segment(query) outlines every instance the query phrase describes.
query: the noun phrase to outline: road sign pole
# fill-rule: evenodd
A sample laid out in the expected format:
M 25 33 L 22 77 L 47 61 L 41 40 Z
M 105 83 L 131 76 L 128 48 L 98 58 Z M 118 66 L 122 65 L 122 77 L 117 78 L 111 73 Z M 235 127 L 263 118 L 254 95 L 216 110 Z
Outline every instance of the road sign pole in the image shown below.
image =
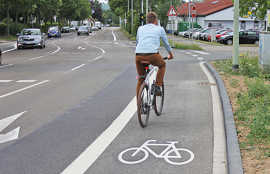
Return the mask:
M 144 13 L 143 2 L 144 4 L 143 0 L 141 0 L 141 13 L 142 15 Z M 142 26 L 144 24 L 142 19 L 141 24 Z
M 131 14 L 132 12 L 131 21 L 131 32 L 133 35 L 133 25 L 134 18 L 133 14 L 134 16 L 133 5 L 133 0 L 131 0 Z
M 233 56 L 232 65 L 233 63 L 232 68 L 234 70 L 238 70 L 239 68 L 239 0 L 234 0 L 234 27 L 233 44 Z

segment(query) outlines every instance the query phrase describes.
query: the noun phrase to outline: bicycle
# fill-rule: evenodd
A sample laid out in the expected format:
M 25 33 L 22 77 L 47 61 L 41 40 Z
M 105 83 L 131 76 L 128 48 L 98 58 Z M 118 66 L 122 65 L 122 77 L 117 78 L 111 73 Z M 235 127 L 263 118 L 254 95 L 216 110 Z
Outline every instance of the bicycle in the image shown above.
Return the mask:
M 156 87 L 155 80 L 157 75 L 158 69 L 158 67 L 151 65 L 150 62 L 146 61 L 141 61 L 145 69 L 145 75 L 138 77 L 144 79 L 144 81 L 141 86 L 138 94 L 137 103 L 137 109 L 138 119 L 141 127 L 144 128 L 148 125 L 149 115 L 150 115 L 150 111 L 153 107 L 157 116 L 160 116 L 162 113 L 164 101 L 164 84 L 160 87 L 161 89 L 161 94 L 160 96 L 156 95 Z M 165 57 L 162 59 L 166 60 L 169 58 Z
M 137 164 L 142 162 L 146 160 L 149 156 L 151 153 L 154 157 L 158 158 L 163 159 L 168 163 L 172 165 L 178 165 L 178 166 L 187 164 L 191 162 L 194 158 L 194 153 L 188 149 L 182 148 L 176 148 L 175 144 L 179 143 L 177 142 L 179 141 L 167 141 L 167 143 L 166 144 L 156 143 L 155 144 L 156 140 L 147 140 L 144 144 L 139 147 L 132 147 L 125 150 L 121 152 L 118 156 L 119 161 L 125 164 Z M 166 147 L 159 153 L 158 153 L 151 149 L 151 147 Z

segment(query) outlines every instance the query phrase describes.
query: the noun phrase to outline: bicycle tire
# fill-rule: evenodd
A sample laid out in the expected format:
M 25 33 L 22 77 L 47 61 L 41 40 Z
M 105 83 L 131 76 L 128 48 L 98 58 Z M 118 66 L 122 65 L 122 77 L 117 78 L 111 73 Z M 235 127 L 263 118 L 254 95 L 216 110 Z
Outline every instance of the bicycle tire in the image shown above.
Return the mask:
M 143 81 L 143 83 L 140 88 L 138 95 L 137 102 L 137 108 L 138 120 L 140 124 L 141 127 L 144 128 L 147 126 L 149 118 L 150 111 L 150 107 L 147 103 L 149 99 L 148 92 L 148 87 Z
M 164 83 L 161 87 L 161 96 L 156 96 L 156 94 L 154 94 L 153 102 L 154 110 L 157 116 L 160 116 L 162 113 L 164 101 L 164 94 L 165 92 Z M 158 102 L 159 100 L 159 104 Z

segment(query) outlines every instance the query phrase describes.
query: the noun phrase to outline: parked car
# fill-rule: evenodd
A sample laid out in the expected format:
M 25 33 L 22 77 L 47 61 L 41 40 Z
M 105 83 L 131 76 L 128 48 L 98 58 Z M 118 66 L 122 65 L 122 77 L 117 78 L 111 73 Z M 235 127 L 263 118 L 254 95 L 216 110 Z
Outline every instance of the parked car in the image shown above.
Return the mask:
M 78 29 L 77 34 L 78 36 L 84 34 L 89 35 L 90 32 L 88 26 L 80 26 Z
M 184 37 L 188 38 L 193 36 L 193 34 L 199 30 L 201 29 L 195 28 L 192 29 L 190 29 L 184 33 Z
M 76 27 L 74 26 L 73 25 L 70 29 L 70 32 L 75 32 L 76 31 Z
M 240 31 L 239 34 L 239 43 L 242 44 L 258 44 L 259 42 L 259 33 L 258 31 L 254 31 L 251 30 L 247 31 Z M 233 44 L 233 32 L 231 32 L 226 35 L 222 36 L 221 37 L 219 41 L 219 42 L 224 44 L 231 45 Z
M 62 27 L 61 32 L 62 33 L 69 33 L 70 31 L 70 27 L 66 26 L 64 27 Z
M 204 36 L 208 31 L 209 33 L 209 29 L 207 28 L 203 29 L 199 34 L 198 40 L 199 38 L 199 40 L 203 40 Z
M 202 29 L 199 29 L 195 32 L 193 34 L 193 38 L 195 39 L 199 39 L 199 36 L 200 32 L 201 32 L 205 29 L 200 28 Z
M 232 32 L 232 30 L 230 29 L 228 30 L 226 30 L 217 34 L 216 35 L 216 39 L 217 41 L 221 38 L 220 37 L 225 35 L 230 32 Z
M 61 38 L 59 37 L 61 37 L 61 33 L 59 27 L 57 26 L 52 26 L 54 27 L 50 27 L 48 31 L 48 38 L 55 37 Z
M 99 30 L 98 27 L 94 26 L 92 27 L 92 31 L 98 31 Z
M 22 32 L 17 34 L 18 37 L 17 42 L 17 48 L 19 49 L 27 47 L 34 47 L 45 48 L 45 37 L 44 39 L 45 33 L 41 33 L 40 29 L 32 28 L 28 28 L 30 29 L 23 29 Z

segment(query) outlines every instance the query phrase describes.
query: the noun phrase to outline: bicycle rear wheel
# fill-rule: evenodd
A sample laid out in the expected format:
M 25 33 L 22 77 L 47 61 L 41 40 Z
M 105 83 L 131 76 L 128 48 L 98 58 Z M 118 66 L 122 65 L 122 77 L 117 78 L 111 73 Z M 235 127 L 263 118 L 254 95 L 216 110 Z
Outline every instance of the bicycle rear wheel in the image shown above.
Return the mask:
M 148 95 L 148 90 L 149 90 L 148 86 L 144 83 L 143 83 L 140 88 L 138 95 L 137 102 L 137 109 L 138 119 L 141 127 L 143 128 L 147 126 L 149 118 L 150 110 L 150 106 L 148 104 L 148 100 L 150 100 L 149 96 Z
M 157 96 L 155 93 L 154 96 L 153 103 L 155 112 L 157 116 L 160 116 L 162 113 L 164 101 L 164 89 L 165 91 L 164 86 L 163 84 L 160 88 L 161 88 L 161 96 Z

